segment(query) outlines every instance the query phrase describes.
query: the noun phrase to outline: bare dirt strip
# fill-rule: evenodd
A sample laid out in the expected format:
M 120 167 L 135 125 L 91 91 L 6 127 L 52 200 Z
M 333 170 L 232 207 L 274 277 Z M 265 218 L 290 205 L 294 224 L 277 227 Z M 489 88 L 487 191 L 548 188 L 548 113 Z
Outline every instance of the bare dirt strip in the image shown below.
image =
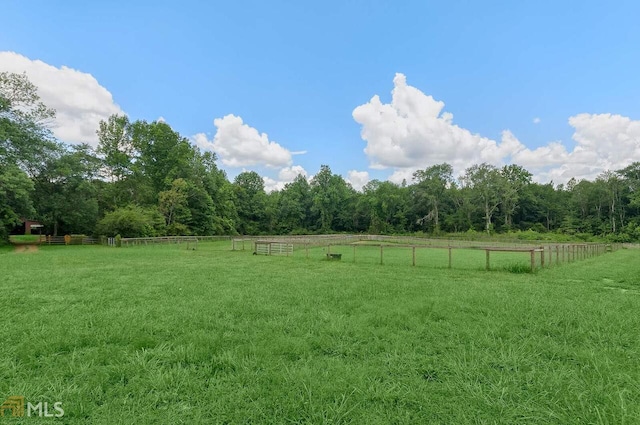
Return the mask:
M 15 252 L 18 253 L 30 253 L 37 252 L 38 250 L 38 246 L 36 245 L 16 245 L 15 248 Z

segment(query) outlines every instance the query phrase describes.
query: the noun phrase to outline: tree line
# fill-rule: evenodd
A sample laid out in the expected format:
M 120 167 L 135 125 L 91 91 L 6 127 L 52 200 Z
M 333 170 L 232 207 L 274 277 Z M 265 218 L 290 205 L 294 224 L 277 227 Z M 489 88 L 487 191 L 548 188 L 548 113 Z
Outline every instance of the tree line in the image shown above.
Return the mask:
M 56 112 L 40 102 L 36 88 L 24 74 L 0 73 L 0 240 L 4 240 L 23 218 L 33 218 L 44 224 L 44 233 L 53 235 L 74 234 L 133 237 L 170 235 L 291 234 L 343 232 L 358 233 L 427 233 L 536 231 L 582 236 L 597 235 L 620 241 L 640 240 L 640 161 L 620 170 L 602 172 L 594 181 L 571 179 L 567 184 L 533 183 L 531 172 L 516 164 L 499 167 L 484 163 L 471 166 L 460 176 L 454 176 L 453 168 L 446 162 L 415 171 L 410 182 L 397 183 L 373 180 L 358 191 L 324 164 L 310 180 L 301 175 L 278 191 L 266 193 L 263 179 L 254 171 L 242 172 L 231 181 L 217 165 L 215 153 L 201 151 L 164 122 L 131 121 L 125 115 L 113 115 L 98 125 L 98 146 L 63 144 L 56 140 L 49 129 Z

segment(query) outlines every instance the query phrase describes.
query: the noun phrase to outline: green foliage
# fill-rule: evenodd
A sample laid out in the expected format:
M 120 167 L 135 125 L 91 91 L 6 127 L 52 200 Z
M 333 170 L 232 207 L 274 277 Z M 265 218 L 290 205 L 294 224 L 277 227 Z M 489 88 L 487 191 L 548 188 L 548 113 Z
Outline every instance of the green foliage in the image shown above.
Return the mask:
M 19 74 L 4 72 L 0 72 L 0 166 L 16 165 L 30 174 L 35 173 L 41 164 L 57 147 L 47 127 L 55 115 L 55 111 L 47 107 L 41 102 L 37 92 L 37 87 L 30 82 L 25 74 Z
M 35 212 L 32 204 L 31 195 L 34 189 L 33 183 L 25 173 L 15 166 L 6 166 L 0 168 L 0 241 L 6 241 L 8 235 L 12 228 L 18 226 L 21 222 L 20 217 L 31 218 Z
M 320 170 L 313 178 L 310 183 L 312 198 L 311 212 L 315 218 L 315 228 L 322 233 L 327 233 L 333 230 L 341 231 L 350 226 L 340 212 L 348 205 L 348 200 L 351 194 L 351 190 L 342 177 L 332 173 L 330 167 L 326 165 L 322 165 Z
M 144 208 L 134 205 L 129 205 L 108 213 L 99 221 L 96 230 L 96 234 L 109 236 L 116 235 L 120 235 L 123 237 L 145 237 L 160 236 L 165 233 L 165 225 L 163 217 L 157 209 L 153 208 Z
M 322 165 L 311 181 L 300 175 L 281 190 L 266 194 L 263 178 L 254 171 L 243 171 L 231 184 L 224 171 L 217 167 L 215 153 L 201 151 L 164 122 L 130 121 L 125 115 L 114 115 L 101 122 L 97 131 L 99 142 L 95 151 L 87 145 L 66 146 L 56 142 L 47 127 L 56 113 L 39 100 L 36 87 L 22 74 L 0 73 L 0 241 L 6 241 L 8 232 L 23 216 L 40 220 L 47 234 L 114 232 L 112 211 L 129 212 L 128 205 L 137 205 L 152 216 L 149 227 L 135 225 L 124 230 L 133 234 L 182 234 L 205 235 L 235 234 L 330 233 L 335 232 L 397 234 L 417 232 L 433 236 L 470 232 L 469 237 L 483 238 L 473 232 L 484 231 L 487 236 L 501 234 L 509 238 L 539 240 L 582 240 L 639 241 L 640 234 L 640 161 L 618 171 L 604 171 L 593 181 L 571 179 L 566 185 L 532 183 L 531 173 L 515 163 L 498 168 L 488 163 L 472 165 L 456 180 L 450 163 L 435 164 L 415 171 L 411 184 L 372 180 L 359 193 L 327 165 Z M 140 223 L 135 213 L 125 221 Z
M 121 181 L 132 173 L 133 169 L 134 145 L 133 147 L 131 132 L 131 125 L 126 115 L 111 115 L 107 121 L 101 121 L 97 132 L 99 140 L 97 153 L 103 157 L 103 163 L 107 171 L 108 177 L 117 182 Z
M 242 172 L 235 178 L 233 186 L 235 202 L 238 218 L 237 229 L 240 234 L 249 235 L 254 235 L 261 234 L 268 226 L 267 213 L 266 209 L 267 205 L 267 196 L 264 189 L 264 181 L 255 171 L 249 172 Z
M 134 172 L 148 180 L 155 194 L 169 189 L 173 181 L 177 179 L 190 179 L 193 175 L 193 165 L 197 154 L 193 147 L 188 140 L 172 129 L 166 122 L 156 122 L 137 121 L 130 125 L 131 143 L 136 152 Z
M 166 231 L 168 235 L 181 235 L 188 234 L 188 228 L 185 223 L 191 220 L 191 212 L 188 206 L 188 183 L 183 179 L 177 179 L 172 182 L 171 189 L 158 193 L 159 201 L 158 210 L 163 214 L 165 219 Z
M 37 216 L 43 223 L 47 232 L 55 235 L 70 233 L 92 234 L 98 220 L 98 212 L 97 189 L 93 182 L 98 175 L 100 166 L 100 162 L 95 156 L 91 147 L 87 145 L 78 145 L 49 157 L 42 168 L 34 178 L 35 186 L 34 204 L 38 212 Z

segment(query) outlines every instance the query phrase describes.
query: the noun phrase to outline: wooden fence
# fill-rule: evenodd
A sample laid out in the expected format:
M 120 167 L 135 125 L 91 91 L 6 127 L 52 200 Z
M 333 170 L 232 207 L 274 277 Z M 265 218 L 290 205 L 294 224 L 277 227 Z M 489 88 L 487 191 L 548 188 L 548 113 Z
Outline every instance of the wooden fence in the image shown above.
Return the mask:
M 288 256 L 293 254 L 293 244 L 289 243 L 280 242 L 274 241 L 256 241 L 254 247 L 254 253 L 261 255 L 284 255 Z
M 342 255 L 335 252 L 337 247 L 349 247 L 353 252 L 351 257 L 353 262 L 357 261 L 357 247 L 379 248 L 379 264 L 385 264 L 385 251 L 403 248 L 409 252 L 411 265 L 417 266 L 416 250 L 427 250 L 432 249 L 447 250 L 447 267 L 452 269 L 454 262 L 454 251 L 459 250 L 473 250 L 485 252 L 485 270 L 492 270 L 491 261 L 491 252 L 504 252 L 529 254 L 529 268 L 532 273 L 538 269 L 586 259 L 621 249 L 621 244 L 553 244 L 538 246 L 504 247 L 496 246 L 463 246 L 395 244 L 363 244 L 326 244 L 326 253 L 327 259 L 341 259 Z M 305 256 L 309 258 L 309 244 L 304 246 Z
M 143 245 L 166 244 L 178 244 L 199 241 L 221 241 L 230 240 L 231 236 L 166 236 L 162 237 L 155 237 L 133 238 L 121 238 L 121 245 L 124 247 Z
M 75 237 L 67 235 L 65 236 L 42 236 L 37 244 L 46 245 L 95 245 L 101 242 L 97 239 L 89 237 Z

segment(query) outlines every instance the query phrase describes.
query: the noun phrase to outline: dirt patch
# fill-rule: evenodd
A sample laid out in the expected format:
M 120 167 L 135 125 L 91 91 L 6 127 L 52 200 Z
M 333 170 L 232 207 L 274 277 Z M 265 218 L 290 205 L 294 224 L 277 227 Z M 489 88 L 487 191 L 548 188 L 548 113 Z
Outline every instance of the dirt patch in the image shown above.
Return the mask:
M 38 246 L 36 245 L 16 245 L 15 248 L 15 252 L 18 253 L 30 253 L 38 251 Z

